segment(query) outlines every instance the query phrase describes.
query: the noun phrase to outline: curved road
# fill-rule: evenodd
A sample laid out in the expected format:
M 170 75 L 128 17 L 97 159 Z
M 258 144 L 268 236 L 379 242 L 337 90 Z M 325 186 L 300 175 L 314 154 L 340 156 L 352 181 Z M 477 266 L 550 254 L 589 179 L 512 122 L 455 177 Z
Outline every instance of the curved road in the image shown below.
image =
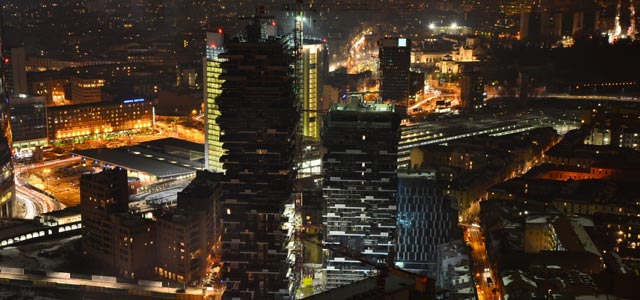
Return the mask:
M 64 205 L 57 201 L 58 200 L 25 185 L 26 181 L 22 176 L 25 172 L 27 174 L 32 171 L 61 164 L 73 163 L 80 160 L 80 157 L 71 157 L 65 159 L 50 161 L 37 165 L 31 165 L 27 167 L 16 169 L 15 177 L 16 197 L 18 201 L 24 204 L 25 214 L 22 218 L 31 219 L 41 214 L 57 210 L 64 208 Z
M 34 219 L 41 211 L 36 206 L 34 201 L 32 201 L 21 191 L 16 190 L 16 196 L 18 201 L 24 204 L 24 210 L 25 210 L 23 218 L 26 219 Z

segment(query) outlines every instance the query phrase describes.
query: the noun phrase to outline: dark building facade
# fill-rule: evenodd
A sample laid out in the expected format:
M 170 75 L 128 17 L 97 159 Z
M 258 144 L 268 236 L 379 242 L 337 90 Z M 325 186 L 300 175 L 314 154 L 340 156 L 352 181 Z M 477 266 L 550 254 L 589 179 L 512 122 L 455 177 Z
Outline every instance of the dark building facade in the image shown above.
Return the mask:
M 253 20 L 244 36 L 225 42 L 226 52 L 217 56 L 224 60 L 221 65 L 222 92 L 216 99 L 220 115 L 216 121 L 224 134 L 220 137 L 224 153 L 220 160 L 226 172 L 222 210 L 222 261 L 224 265 L 222 280 L 229 284 L 224 299 L 278 299 L 288 296 L 286 237 L 286 231 L 282 230 L 283 221 L 281 217 L 285 202 L 292 199 L 294 173 L 295 137 L 299 116 L 295 103 L 291 65 L 292 58 L 285 40 L 267 35 L 265 27 L 259 20 Z
M 187 284 L 205 276 L 214 251 L 214 247 L 220 233 L 215 221 L 219 218 L 220 202 L 222 194 L 222 175 L 218 173 L 213 173 L 206 171 L 198 171 L 196 178 L 183 190 L 178 193 L 177 208 L 157 218 L 157 256 L 155 273 L 163 277 Z
M 382 38 L 379 42 L 380 76 L 380 85 L 381 95 L 384 101 L 390 100 L 399 105 L 408 106 L 410 69 L 411 55 L 411 40 L 404 38 Z
M 25 48 L 11 48 L 11 55 L 10 64 L 11 66 L 9 82 L 11 85 L 10 89 L 13 94 L 27 94 L 28 92 L 27 76 L 26 71 L 26 53 Z
M 142 218 L 139 216 L 124 212 L 125 213 L 114 214 L 109 217 L 113 230 L 112 235 L 114 242 L 114 248 L 113 265 L 115 268 L 114 272 L 119 276 L 136 279 L 141 278 L 150 278 L 155 259 L 156 241 L 155 223 L 151 220 Z
M 128 208 L 128 196 L 127 171 L 123 169 L 111 169 L 95 174 L 85 174 L 80 177 L 80 209 L 82 217 L 83 233 L 82 248 L 85 255 L 105 266 L 113 265 L 116 251 L 116 241 L 113 235 L 115 231 L 115 225 L 111 218 L 112 215 L 127 212 Z
M 47 138 L 46 117 L 46 98 L 43 96 L 32 96 L 20 95 L 13 98 L 11 109 L 11 118 L 14 147 L 27 148 L 35 146 L 45 146 Z
M 14 171 L 12 160 L 12 134 L 10 118 L 10 102 L 6 88 L 6 65 L 4 60 L 0 60 L 0 218 L 4 218 L 11 217 L 15 214 L 14 210 L 15 194 Z M 0 53 L 4 56 L 4 50 L 1 38 L 0 41 Z
M 437 188 L 435 178 L 429 178 L 426 174 L 417 172 L 399 173 L 398 178 L 398 193 L 397 197 L 398 215 L 398 240 L 396 264 L 405 270 L 436 278 L 437 273 L 437 254 L 439 245 L 451 242 L 455 239 L 458 220 L 457 204 L 454 199 L 444 196 L 441 189 Z
M 83 227 L 82 250 L 85 256 L 109 273 L 129 278 L 144 278 L 152 274 L 152 268 L 155 257 L 155 228 L 152 220 L 139 217 L 128 213 L 128 200 L 129 194 L 126 169 L 108 169 L 96 174 L 85 174 L 80 177 L 80 190 L 81 196 L 80 209 Z
M 384 264 L 394 260 L 393 252 L 395 248 L 396 230 L 397 155 L 400 119 L 393 104 L 362 103 L 362 95 L 350 95 L 349 104 L 335 104 L 326 116 L 321 139 L 324 151 L 322 162 L 324 178 L 323 194 L 326 204 L 325 231 L 325 242 L 338 247 L 348 247 L 360 253 L 363 259 L 371 262 Z M 370 267 L 362 264 L 352 257 L 344 257 L 340 254 L 334 253 L 326 260 L 327 288 L 333 288 L 354 282 L 375 273 Z
M 155 211 L 153 220 L 129 212 L 128 204 L 129 194 L 126 169 L 106 169 L 99 174 L 86 174 L 81 177 L 81 197 L 80 210 L 83 226 L 83 235 L 82 244 L 83 254 L 101 268 L 106 273 L 133 279 L 161 277 L 186 284 L 204 279 L 213 260 L 216 242 L 219 238 L 220 230 L 217 223 L 222 192 L 222 174 L 199 170 L 195 179 L 182 191 L 178 193 L 177 207 Z
M 460 94 L 461 109 L 464 111 L 472 111 L 482 107 L 484 100 L 484 79 L 482 74 L 475 65 L 468 63 L 463 65 L 460 83 L 461 95 Z
M 522 41 L 532 45 L 543 44 L 550 45 L 560 40 L 565 36 L 572 36 L 576 37 L 585 36 L 590 36 L 600 29 L 601 18 L 599 10 L 594 6 L 587 5 L 586 7 L 569 9 L 555 9 L 535 10 L 531 12 L 522 12 L 520 18 L 520 36 Z

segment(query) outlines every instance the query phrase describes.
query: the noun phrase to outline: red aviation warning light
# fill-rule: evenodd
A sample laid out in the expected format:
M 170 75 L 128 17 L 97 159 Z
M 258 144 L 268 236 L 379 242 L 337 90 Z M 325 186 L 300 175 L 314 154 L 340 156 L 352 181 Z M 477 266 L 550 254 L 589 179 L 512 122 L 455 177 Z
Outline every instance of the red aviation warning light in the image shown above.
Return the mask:
M 424 278 L 420 279 L 416 278 L 415 283 L 415 289 L 420 292 L 426 292 L 427 290 L 427 285 L 428 279 Z

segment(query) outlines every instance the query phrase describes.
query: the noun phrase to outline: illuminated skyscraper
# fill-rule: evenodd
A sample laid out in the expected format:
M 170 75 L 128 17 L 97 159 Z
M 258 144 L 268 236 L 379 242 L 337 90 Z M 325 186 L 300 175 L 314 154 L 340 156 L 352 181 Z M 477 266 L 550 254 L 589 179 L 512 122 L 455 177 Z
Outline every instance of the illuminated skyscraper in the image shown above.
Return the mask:
M 318 140 L 320 137 L 321 119 L 319 115 L 320 103 L 322 96 L 322 87 L 325 74 L 327 67 L 327 59 L 328 57 L 327 44 L 321 40 L 305 39 L 303 47 L 303 72 L 304 76 L 303 83 L 303 110 L 302 119 L 303 135 Z
M 349 104 L 335 104 L 326 115 L 322 135 L 323 156 L 322 161 L 324 178 L 323 185 L 323 196 L 326 202 L 326 214 L 324 222 L 326 226 L 325 243 L 340 247 L 349 248 L 360 253 L 361 258 L 374 264 L 386 264 L 393 261 L 396 238 L 397 153 L 398 149 L 400 116 L 396 113 L 394 104 L 367 103 L 362 101 L 362 95 L 350 95 Z M 333 253 L 326 261 L 327 281 L 326 288 L 334 288 L 360 280 L 373 274 L 374 270 L 355 259 L 339 253 Z
M 12 142 L 12 138 L 10 122 L 10 102 L 6 88 L 6 74 L 5 53 L 0 33 L 0 51 L 1 55 L 0 64 L 0 149 L 0 217 L 6 218 L 14 216 L 15 185 L 14 180 L 14 172 L 12 160 L 12 152 L 11 148 Z
M 205 169 L 217 172 L 226 172 L 220 160 L 224 152 L 221 139 L 222 133 L 217 120 L 220 115 L 220 111 L 216 100 L 222 91 L 222 85 L 225 80 L 221 78 L 222 69 L 221 65 L 226 59 L 217 57 L 219 54 L 224 52 L 224 36 L 221 29 L 216 32 L 208 32 L 207 37 L 206 56 L 203 60 L 204 78 L 205 120 Z

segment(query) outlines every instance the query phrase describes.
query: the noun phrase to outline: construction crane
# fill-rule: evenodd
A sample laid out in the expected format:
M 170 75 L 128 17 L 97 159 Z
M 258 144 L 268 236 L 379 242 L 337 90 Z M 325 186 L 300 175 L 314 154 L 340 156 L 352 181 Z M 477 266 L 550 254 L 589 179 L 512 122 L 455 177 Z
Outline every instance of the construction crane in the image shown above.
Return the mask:
M 293 30 L 291 34 L 291 39 L 293 43 L 294 71 L 294 94 L 296 98 L 296 105 L 298 112 L 302 112 L 304 99 L 304 63 L 303 59 L 304 29 L 305 9 L 303 0 L 295 0 L 295 3 L 284 5 L 283 10 L 291 14 L 293 25 Z M 296 151 L 298 154 L 297 158 L 301 161 L 302 155 L 302 124 L 298 124 L 296 143 Z
M 293 51 L 295 60 L 294 71 L 294 79 L 296 91 L 296 97 L 301 100 L 300 92 L 303 87 L 303 66 L 302 58 L 303 52 L 304 32 L 305 9 L 303 0 L 296 0 L 294 4 L 289 4 L 284 6 L 283 10 L 293 14 L 293 30 L 292 34 L 293 46 Z

